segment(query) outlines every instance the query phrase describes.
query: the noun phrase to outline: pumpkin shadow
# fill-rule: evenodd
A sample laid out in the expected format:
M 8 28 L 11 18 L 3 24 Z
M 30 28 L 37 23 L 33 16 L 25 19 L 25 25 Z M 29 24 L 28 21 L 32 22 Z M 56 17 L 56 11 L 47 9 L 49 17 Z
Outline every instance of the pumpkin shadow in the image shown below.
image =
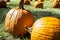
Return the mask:
M 42 17 L 49 16 L 60 18 L 60 14 L 51 12 L 49 11 L 30 11 L 33 13 L 35 20 Z

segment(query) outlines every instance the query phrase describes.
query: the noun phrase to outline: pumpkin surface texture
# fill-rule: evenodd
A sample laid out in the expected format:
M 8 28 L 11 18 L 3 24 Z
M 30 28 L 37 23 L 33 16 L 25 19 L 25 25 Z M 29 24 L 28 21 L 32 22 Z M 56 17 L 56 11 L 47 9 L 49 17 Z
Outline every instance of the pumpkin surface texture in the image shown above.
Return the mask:
M 32 26 L 33 22 L 34 22 L 34 18 L 31 12 L 30 11 L 23 8 L 23 1 L 25 0 L 21 0 L 20 5 L 19 3 L 19 8 L 14 8 L 10 10 L 7 14 L 6 18 L 5 19 L 5 25 L 8 31 L 9 32 L 13 35 L 16 35 L 17 36 L 26 34 L 27 32 L 24 28 L 25 25 L 29 26 L 28 27 Z
M 39 19 L 33 24 L 32 28 L 33 26 L 31 36 L 31 40 L 60 40 L 60 20 L 58 18 L 52 17 L 44 17 Z
M 0 0 L 0 8 L 6 8 L 7 5 L 6 1 L 2 0 Z

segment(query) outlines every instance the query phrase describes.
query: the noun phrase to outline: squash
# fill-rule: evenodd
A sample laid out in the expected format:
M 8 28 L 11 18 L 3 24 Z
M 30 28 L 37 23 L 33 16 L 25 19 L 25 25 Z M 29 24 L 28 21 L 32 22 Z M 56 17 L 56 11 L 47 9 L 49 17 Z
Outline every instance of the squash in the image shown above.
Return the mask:
M 5 20 L 5 25 L 8 32 L 13 35 L 16 36 L 24 35 L 28 33 L 25 29 L 24 26 L 27 25 L 28 27 L 32 26 L 33 22 L 34 22 L 34 18 L 32 13 L 28 10 L 24 9 L 24 8 L 23 4 L 24 0 L 21 0 L 20 5 L 19 3 L 19 8 L 12 8 L 7 14 Z
M 52 7 L 55 8 L 60 8 L 60 1 L 58 0 L 56 0 L 52 2 Z
M 60 40 L 60 20 L 58 18 L 52 17 L 44 17 L 39 19 L 33 24 L 32 29 L 31 36 L 31 40 Z
M 37 1 L 35 1 L 34 6 L 36 8 L 43 8 L 43 2 Z
M 26 5 L 30 5 L 30 0 L 24 0 L 24 4 Z
M 0 8 L 6 8 L 7 6 L 7 5 L 6 1 L 2 0 L 0 0 Z

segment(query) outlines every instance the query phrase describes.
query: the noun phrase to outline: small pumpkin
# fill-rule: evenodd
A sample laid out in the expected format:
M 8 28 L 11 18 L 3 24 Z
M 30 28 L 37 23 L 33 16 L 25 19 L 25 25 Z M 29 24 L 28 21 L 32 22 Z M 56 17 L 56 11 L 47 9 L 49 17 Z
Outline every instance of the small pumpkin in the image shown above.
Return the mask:
M 24 4 L 26 5 L 30 5 L 30 0 L 24 0 Z
M 2 0 L 0 0 L 0 8 L 6 8 L 7 6 L 7 5 L 6 1 Z
M 52 17 L 44 17 L 39 19 L 33 24 L 32 28 L 33 26 L 31 36 L 31 40 L 60 40 L 60 20 L 58 18 Z
M 39 1 L 35 1 L 34 6 L 36 8 L 43 8 L 43 2 Z
M 56 0 L 52 2 L 52 7 L 55 8 L 60 8 L 60 1 L 58 0 Z
M 34 18 L 32 13 L 28 10 L 24 9 L 24 8 L 23 4 L 24 0 L 21 0 L 20 5 L 19 3 L 19 8 L 14 8 L 10 10 L 7 14 L 6 18 L 5 19 L 5 24 L 6 28 L 8 31 L 10 33 L 15 36 L 18 36 L 26 34 L 27 32 L 24 27 L 26 24 L 28 27 L 32 26 L 33 22 L 34 22 Z

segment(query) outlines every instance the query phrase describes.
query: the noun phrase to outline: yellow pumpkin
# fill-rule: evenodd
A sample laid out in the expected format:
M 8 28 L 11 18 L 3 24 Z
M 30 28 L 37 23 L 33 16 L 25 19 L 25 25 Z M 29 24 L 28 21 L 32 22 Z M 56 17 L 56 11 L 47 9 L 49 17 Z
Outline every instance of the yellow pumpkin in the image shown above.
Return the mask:
M 24 0 L 24 4 L 26 5 L 30 5 L 30 0 Z
M 44 17 L 39 19 L 33 24 L 32 28 L 33 26 L 31 36 L 31 40 L 60 40 L 60 20 L 58 18 L 52 17 Z
M 52 7 L 55 8 L 60 8 L 60 1 L 58 0 L 56 0 L 52 2 Z
M 43 2 L 37 1 L 35 1 L 34 6 L 36 8 L 43 8 Z
M 5 19 L 5 25 L 9 33 L 11 33 L 13 35 L 18 36 L 26 34 L 27 32 L 24 27 L 26 24 L 28 27 L 32 26 L 33 22 L 34 22 L 34 18 L 32 13 L 30 11 L 23 8 L 23 1 L 25 0 L 21 0 L 19 7 L 20 8 L 14 8 L 10 10 L 7 14 L 6 18 Z
M 0 8 L 6 8 L 7 6 L 7 5 L 6 1 L 2 0 L 0 0 Z

